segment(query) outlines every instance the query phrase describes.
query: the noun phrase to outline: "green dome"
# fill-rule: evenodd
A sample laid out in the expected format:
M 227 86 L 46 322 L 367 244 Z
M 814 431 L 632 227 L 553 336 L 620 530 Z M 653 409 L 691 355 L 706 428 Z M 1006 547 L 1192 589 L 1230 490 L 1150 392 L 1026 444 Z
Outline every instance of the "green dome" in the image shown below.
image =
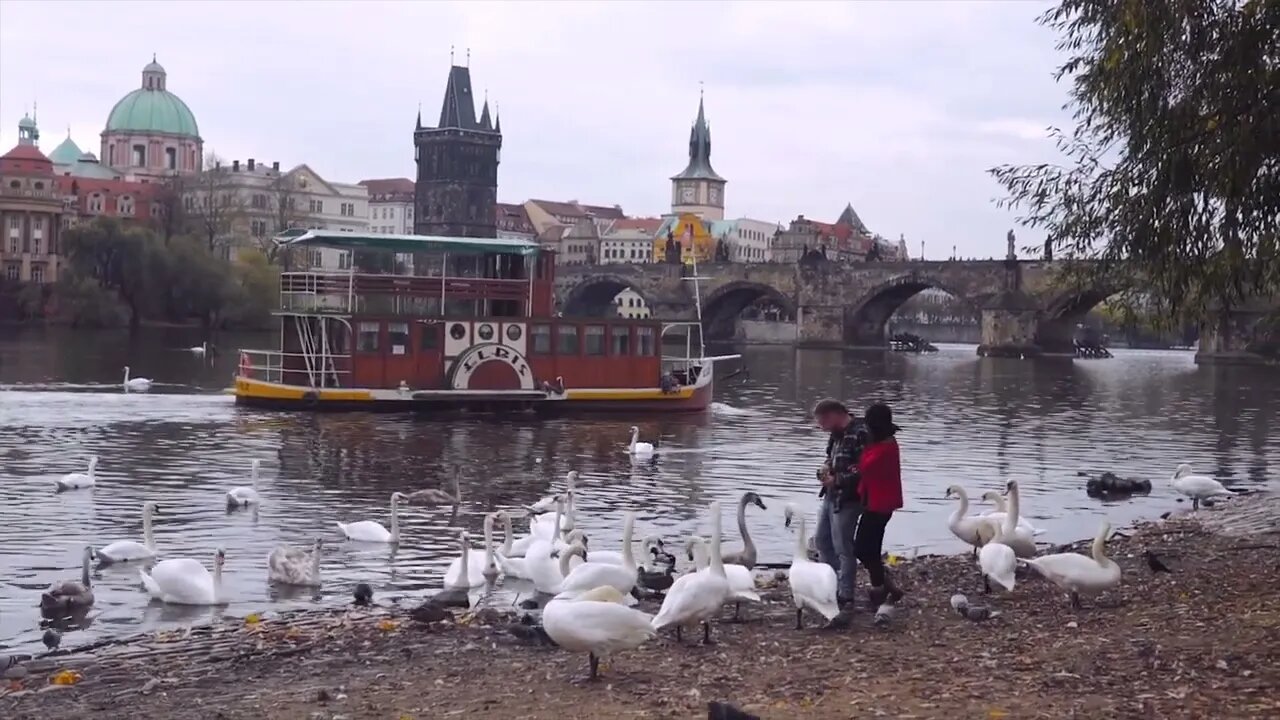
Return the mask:
M 50 153 L 48 157 L 54 164 L 65 165 L 73 165 L 78 161 L 84 153 L 74 142 L 69 136 Z
M 166 90 L 148 89 L 138 89 L 129 93 L 115 105 L 108 118 L 106 131 L 153 132 L 195 137 L 199 136 L 198 126 L 192 112 L 180 98 Z

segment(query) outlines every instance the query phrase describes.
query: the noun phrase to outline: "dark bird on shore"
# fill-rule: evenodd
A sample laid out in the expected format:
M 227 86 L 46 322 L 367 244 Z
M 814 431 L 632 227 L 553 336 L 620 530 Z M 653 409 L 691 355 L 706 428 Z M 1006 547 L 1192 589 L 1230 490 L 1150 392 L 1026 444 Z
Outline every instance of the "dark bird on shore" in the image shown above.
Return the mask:
M 354 603 L 359 606 L 368 606 L 372 601 L 373 591 L 370 585 L 366 583 L 359 583 L 355 586 L 354 593 Z
M 641 566 L 638 570 L 637 587 L 657 593 L 664 592 L 671 587 L 674 581 L 673 575 L 675 562 L 675 557 L 667 553 L 662 553 L 654 546 L 650 551 L 653 556 L 658 569 L 650 571 Z
M 759 716 L 745 712 L 729 704 L 715 701 L 708 702 L 708 720 L 762 720 Z
M 1154 552 L 1150 550 L 1145 550 L 1144 556 L 1148 566 L 1153 573 L 1168 573 L 1172 574 L 1172 570 L 1170 570 Z
M 409 612 L 410 617 L 417 622 L 426 623 L 438 622 L 443 620 L 452 618 L 452 613 L 433 598 L 424 602 L 420 605 Z
M 49 650 L 53 650 L 59 647 L 62 637 L 60 633 L 54 629 L 50 628 L 43 633 L 42 640 L 44 644 Z

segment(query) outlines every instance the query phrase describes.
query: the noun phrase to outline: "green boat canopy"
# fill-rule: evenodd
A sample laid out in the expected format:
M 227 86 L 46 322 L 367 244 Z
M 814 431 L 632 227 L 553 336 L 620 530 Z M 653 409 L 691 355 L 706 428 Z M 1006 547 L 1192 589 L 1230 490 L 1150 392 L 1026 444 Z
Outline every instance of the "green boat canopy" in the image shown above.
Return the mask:
M 382 250 L 400 253 L 442 252 L 446 253 L 475 254 L 493 253 L 526 256 L 534 256 L 540 252 L 540 246 L 535 242 L 519 239 L 495 238 L 476 238 L 391 234 L 375 234 L 344 232 L 316 229 L 292 229 L 275 236 L 274 240 L 279 247 L 318 246 L 342 249 Z

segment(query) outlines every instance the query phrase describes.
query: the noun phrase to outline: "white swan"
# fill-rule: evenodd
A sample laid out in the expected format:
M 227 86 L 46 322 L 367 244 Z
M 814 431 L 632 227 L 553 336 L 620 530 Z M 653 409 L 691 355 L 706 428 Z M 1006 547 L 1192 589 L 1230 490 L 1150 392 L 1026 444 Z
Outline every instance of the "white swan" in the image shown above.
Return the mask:
M 143 544 L 131 540 L 117 541 L 96 550 L 95 554 L 102 565 L 121 562 L 148 560 L 156 557 L 155 543 L 152 529 L 152 515 L 160 512 L 155 502 L 145 502 L 143 508 L 142 515 L 143 537 Z
M 40 608 L 45 613 L 74 611 L 92 606 L 94 602 L 94 595 L 91 587 L 90 566 L 93 551 L 91 547 L 85 546 L 82 560 L 82 573 L 79 581 L 67 581 L 54 583 L 41 595 Z
M 479 552 L 469 544 L 469 535 L 467 544 L 462 547 L 460 557 L 454 558 L 444 574 L 444 586 L 449 587 L 477 587 L 486 584 L 489 569 L 494 563 L 492 536 L 493 515 L 487 515 L 484 519 L 484 552 Z
M 1105 555 L 1105 543 L 1110 530 L 1110 524 L 1104 521 L 1092 544 L 1092 558 L 1076 553 L 1058 553 L 1020 561 L 1034 568 L 1042 575 L 1070 594 L 1071 607 L 1079 609 L 1080 605 L 1079 595 L 1095 595 L 1117 586 L 1121 579 L 1121 567 Z
M 138 570 L 144 586 L 152 598 L 168 604 L 189 605 L 221 605 L 221 579 L 225 553 L 221 548 L 215 553 L 214 570 L 212 576 L 203 565 L 195 560 L 187 558 L 170 559 L 159 562 L 150 571 Z
M 958 497 L 959 505 L 949 518 L 948 527 L 956 537 L 973 547 L 973 552 L 976 556 L 978 549 L 989 541 L 995 533 L 995 528 L 998 523 L 989 522 L 985 516 L 977 515 L 968 515 L 969 503 L 967 492 L 960 485 L 952 485 L 946 489 L 945 498 Z
M 206 354 L 208 345 L 206 340 L 198 346 L 194 346 L 186 349 L 187 351 L 192 353 L 198 356 L 203 356 Z
M 268 581 L 277 583 L 296 586 L 317 587 L 322 584 L 320 575 L 322 538 L 316 537 L 309 552 L 306 548 L 286 546 L 278 546 L 268 555 Z
M 658 614 L 653 619 L 653 629 L 658 630 L 673 626 L 677 628 L 677 641 L 680 641 L 681 627 L 701 622 L 704 630 L 704 644 L 710 644 L 710 620 L 727 600 L 730 590 L 729 582 L 724 569 L 721 553 L 721 533 L 720 502 L 713 502 L 710 509 L 712 518 L 710 566 L 706 569 L 684 575 L 677 579 L 667 593 Z
M 556 500 L 560 495 L 551 495 L 542 498 L 528 508 L 530 513 L 536 515 L 552 511 L 554 509 Z M 579 476 L 578 471 L 569 471 L 566 476 L 566 492 L 571 493 L 575 490 L 576 482 Z
M 1198 510 L 1201 500 L 1217 497 L 1233 496 L 1238 494 L 1228 489 L 1219 482 L 1211 477 L 1200 475 L 1193 475 L 1191 464 L 1183 463 L 1177 467 L 1172 477 L 1172 486 L 1180 493 L 1192 498 L 1193 509 Z
M 788 505 L 785 510 L 785 525 L 790 528 L 794 518 L 797 524 L 795 548 L 788 577 L 796 612 L 796 629 L 803 629 L 803 610 L 807 608 L 820 614 L 829 621 L 840 613 L 837 597 L 837 573 L 828 563 L 810 561 L 807 550 L 805 517 L 796 511 L 795 505 Z
M 752 572 L 745 565 L 725 563 L 724 569 L 731 589 L 725 603 L 734 603 L 734 619 L 739 620 L 741 601 L 757 603 L 762 600 L 757 592 Z M 696 536 L 691 536 L 686 544 L 686 551 L 693 561 L 696 570 L 701 570 L 709 566 L 708 547 L 706 539 Z
M 405 499 L 405 494 L 398 492 L 393 492 L 390 499 L 390 531 L 376 521 L 366 520 L 345 524 L 340 522 L 336 524 L 347 539 L 356 541 L 394 544 L 399 542 L 400 534 L 398 515 L 398 505 L 400 501 Z
M 995 506 L 995 510 L 984 513 L 980 516 L 998 524 L 1002 524 L 1007 514 L 1006 498 L 998 491 L 985 491 L 982 498 Z M 1029 533 L 1034 537 L 1043 534 L 1045 530 L 1037 528 L 1020 516 L 1017 521 L 1017 527 L 1019 531 Z
M 60 492 L 77 489 L 90 488 L 95 486 L 96 482 L 96 477 L 95 473 L 98 462 L 98 456 L 94 455 L 89 458 L 88 464 L 87 473 L 68 473 L 61 478 L 55 481 L 55 491 Z
M 1019 526 L 1020 510 L 1020 497 L 1019 484 L 1012 480 L 1007 483 L 1008 503 L 1008 511 L 1004 518 L 1004 523 L 998 526 L 1000 531 L 998 540 L 993 538 L 992 542 L 1000 542 L 1012 548 L 1016 555 L 1023 558 L 1033 557 L 1037 551 L 1032 533 Z
M 260 460 L 254 459 L 251 464 L 251 485 L 234 487 L 226 493 L 226 503 L 229 508 L 245 507 L 260 503 L 260 497 L 257 490 L 260 464 Z
M 445 505 L 460 506 L 462 502 L 460 487 L 460 468 L 454 467 L 451 477 L 452 494 L 437 488 L 422 489 L 407 494 L 408 502 L 430 506 Z
M 630 429 L 631 434 L 629 446 L 629 451 L 631 455 L 638 457 L 644 457 L 653 455 L 655 451 L 654 445 L 648 442 L 642 442 L 638 441 L 639 433 L 639 428 L 633 425 Z
M 983 576 L 985 589 L 989 592 L 990 588 L 988 580 L 994 580 L 1007 591 L 1012 591 L 1016 582 L 1015 574 L 1017 563 L 1017 556 L 1013 548 L 1003 542 L 1004 527 L 997 526 L 995 535 L 991 541 L 983 545 L 978 554 L 978 562 L 980 570 Z
M 526 580 L 530 579 L 526 568 L 526 559 L 522 557 L 512 557 L 513 539 L 513 523 L 510 513 L 506 511 L 498 511 L 495 515 L 502 522 L 504 530 L 504 541 L 502 545 L 495 553 L 497 563 L 503 574 L 509 577 Z
M 545 606 L 542 616 L 543 629 L 558 646 L 574 652 L 587 652 L 589 656 L 589 679 L 595 679 L 598 675 L 599 659 L 617 651 L 635 648 L 655 635 L 652 616 L 621 604 L 626 597 L 612 586 L 601 586 L 571 598 L 560 594 Z
M 752 491 L 743 493 L 738 503 L 737 512 L 737 522 L 739 533 L 743 542 L 743 550 L 724 554 L 723 559 L 726 566 L 735 565 L 740 565 L 745 567 L 749 570 L 753 569 L 757 561 L 757 549 L 751 537 L 745 521 L 745 512 L 748 504 L 752 504 L 763 510 L 768 510 L 758 494 Z
M 139 377 L 130 379 L 130 367 L 124 366 L 124 376 L 123 385 L 126 392 L 131 391 L 146 391 L 150 389 L 153 383 L 150 379 Z
M 536 537 L 529 546 L 524 557 L 526 573 L 538 592 L 553 595 L 560 592 L 560 586 L 569 570 L 569 561 L 578 553 L 565 553 L 557 560 L 554 554 L 557 550 L 557 543 L 550 537 Z M 554 521 L 558 526 L 564 507 L 564 501 L 558 498 L 554 515 Z
M 560 590 L 561 594 L 582 593 L 603 586 L 613 587 L 625 595 L 631 592 L 636 583 L 638 570 L 633 554 L 632 546 L 634 523 L 634 513 L 628 511 L 624 517 L 622 548 L 622 564 L 596 561 L 595 557 L 596 553 L 588 553 L 586 562 L 572 568 L 564 578 Z

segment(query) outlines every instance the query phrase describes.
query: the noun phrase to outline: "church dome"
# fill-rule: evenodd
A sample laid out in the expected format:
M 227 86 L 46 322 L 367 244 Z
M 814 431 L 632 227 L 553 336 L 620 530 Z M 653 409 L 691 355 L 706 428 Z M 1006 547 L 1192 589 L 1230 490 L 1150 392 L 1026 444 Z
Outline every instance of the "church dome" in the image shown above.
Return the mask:
M 166 73 L 163 67 L 153 59 L 143 70 L 143 82 L 141 87 L 129 93 L 113 107 L 106 125 L 106 132 L 160 133 L 179 136 L 199 137 L 198 126 L 193 114 L 184 101 L 166 89 Z

